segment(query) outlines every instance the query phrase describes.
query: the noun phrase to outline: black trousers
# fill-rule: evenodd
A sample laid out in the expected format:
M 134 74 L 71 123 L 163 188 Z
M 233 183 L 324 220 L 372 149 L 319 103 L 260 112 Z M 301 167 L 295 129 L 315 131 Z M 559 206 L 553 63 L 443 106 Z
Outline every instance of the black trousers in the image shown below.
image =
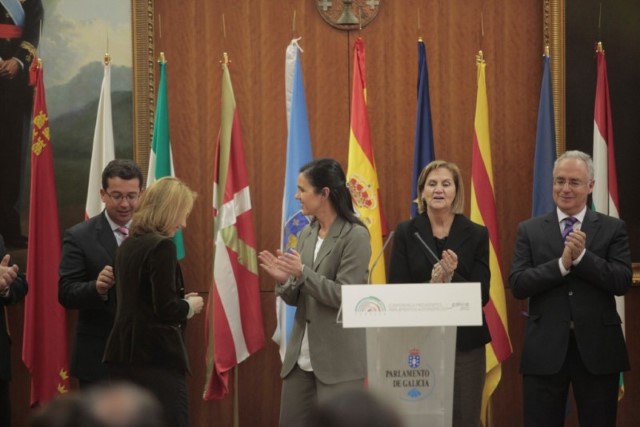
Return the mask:
M 0 378 L 0 427 L 11 427 L 11 404 L 9 394 L 9 381 L 1 380 Z
M 579 423 L 581 427 L 590 427 L 615 426 L 617 415 L 617 401 L 619 381 L 619 373 L 596 375 L 589 372 L 584 365 L 578 349 L 572 331 L 566 358 L 560 372 L 552 375 L 524 375 L 523 380 L 524 427 L 564 427 L 567 408 L 568 389 L 571 384 L 577 407 Z
M 137 385 L 150 391 L 158 400 L 163 410 L 165 425 L 168 427 L 189 427 L 189 413 L 188 394 L 186 382 L 186 375 L 184 371 L 152 366 L 136 365 L 127 365 L 109 364 L 109 368 L 111 379 L 118 381 L 129 381 Z

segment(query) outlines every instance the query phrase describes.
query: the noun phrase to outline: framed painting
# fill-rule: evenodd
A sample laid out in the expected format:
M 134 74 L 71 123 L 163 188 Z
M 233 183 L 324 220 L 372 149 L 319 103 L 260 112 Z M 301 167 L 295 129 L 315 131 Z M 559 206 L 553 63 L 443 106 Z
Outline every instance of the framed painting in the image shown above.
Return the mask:
M 111 66 L 111 94 L 115 149 L 116 157 L 134 159 L 146 174 L 151 139 L 154 95 L 153 20 L 153 0 L 113 0 L 106 2 L 99 0 L 59 0 L 55 2 L 44 2 L 45 16 L 38 52 L 43 61 L 46 94 L 54 156 L 60 225 L 61 231 L 83 219 L 97 109 L 104 73 L 105 54 L 109 53 Z M 23 230 L 27 230 L 29 189 L 28 178 L 30 174 L 26 171 L 26 179 L 21 192 L 21 218 Z

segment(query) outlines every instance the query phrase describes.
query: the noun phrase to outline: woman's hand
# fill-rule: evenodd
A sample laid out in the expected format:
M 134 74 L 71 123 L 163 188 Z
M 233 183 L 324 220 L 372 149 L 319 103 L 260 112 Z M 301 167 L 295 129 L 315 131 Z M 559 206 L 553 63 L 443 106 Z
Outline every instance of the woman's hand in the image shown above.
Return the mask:
M 204 302 L 202 297 L 197 294 L 199 293 L 195 292 L 191 292 L 191 293 L 186 294 L 184 298 L 188 303 L 193 312 L 193 314 L 199 314 L 202 310 L 204 306 Z
M 270 252 L 266 250 L 259 252 L 258 257 L 260 262 L 260 266 L 273 278 L 277 281 L 281 283 L 286 282 L 290 274 L 282 268 L 279 261 L 278 257 Z M 280 256 L 282 255 L 282 252 L 279 250 L 275 252 Z
M 300 255 L 295 249 L 291 249 L 291 250 L 284 254 L 279 251 L 278 262 L 279 267 L 285 271 L 290 275 L 294 276 L 298 278 L 302 275 L 303 271 L 303 266 Z
M 453 274 L 458 265 L 457 254 L 450 250 L 443 251 L 441 260 L 433 266 L 431 277 L 431 283 L 446 283 L 451 281 L 453 277 Z

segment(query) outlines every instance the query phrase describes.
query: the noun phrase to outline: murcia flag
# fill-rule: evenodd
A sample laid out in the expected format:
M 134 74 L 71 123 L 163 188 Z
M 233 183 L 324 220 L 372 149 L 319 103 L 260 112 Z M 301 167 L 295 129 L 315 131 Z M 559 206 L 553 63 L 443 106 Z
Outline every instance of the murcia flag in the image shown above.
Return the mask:
M 61 255 L 61 245 L 53 163 L 53 157 L 43 79 L 42 62 L 38 60 L 35 77 L 35 97 L 33 113 L 33 134 L 31 150 L 31 187 L 30 191 L 29 232 L 26 273 L 29 288 L 29 292 L 25 300 L 22 358 L 31 376 L 31 406 L 45 403 L 59 394 L 66 393 L 69 389 L 67 336 L 66 315 L 65 310 L 58 302 L 58 268 Z

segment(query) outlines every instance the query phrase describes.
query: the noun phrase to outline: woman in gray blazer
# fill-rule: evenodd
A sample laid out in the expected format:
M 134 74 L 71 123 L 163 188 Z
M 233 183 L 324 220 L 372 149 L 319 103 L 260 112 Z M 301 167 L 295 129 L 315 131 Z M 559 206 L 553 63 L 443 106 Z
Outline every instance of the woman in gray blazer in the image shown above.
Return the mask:
M 366 227 L 355 215 L 344 172 L 337 161 L 325 158 L 315 160 L 302 167 L 299 175 L 296 199 L 300 201 L 303 215 L 312 217 L 312 222 L 301 231 L 296 248 L 288 253 L 263 251 L 259 254 L 261 267 L 277 281 L 276 292 L 287 304 L 296 306 L 295 319 L 281 372 L 283 383 L 280 411 L 280 426 L 304 425 L 304 419 L 315 405 L 346 390 L 363 389 L 366 372 L 365 334 L 363 329 L 344 329 L 336 321 L 341 302 L 341 285 L 367 283 L 368 267 L 371 253 L 369 232 Z

